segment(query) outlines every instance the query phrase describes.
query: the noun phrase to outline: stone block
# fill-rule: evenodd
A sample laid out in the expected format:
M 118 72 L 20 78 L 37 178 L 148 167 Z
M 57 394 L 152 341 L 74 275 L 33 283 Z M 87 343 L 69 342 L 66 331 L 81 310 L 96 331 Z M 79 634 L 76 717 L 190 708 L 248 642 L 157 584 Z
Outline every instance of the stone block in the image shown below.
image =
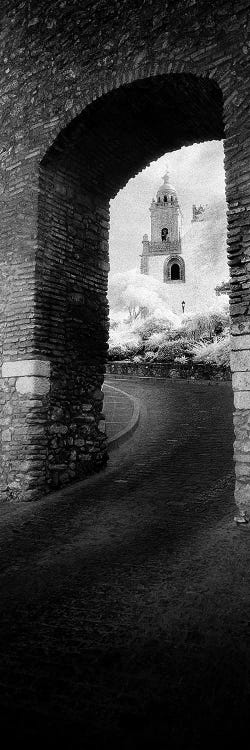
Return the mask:
M 102 419 L 101 419 L 98 424 L 98 429 L 101 433 L 105 433 L 106 428 L 105 423 L 106 422 Z
M 49 432 L 52 434 L 55 434 L 62 435 L 67 433 L 68 432 L 68 428 L 66 425 L 60 424 L 54 424 L 49 428 Z
M 250 371 L 243 371 L 241 372 L 234 372 L 232 376 L 232 381 L 233 389 L 236 391 L 241 391 L 250 390 Z
M 250 371 L 250 349 L 247 350 L 233 351 L 232 350 L 230 357 L 230 364 L 232 372 L 236 372 L 248 370 Z
M 1 438 L 2 436 L 2 442 L 10 442 L 11 440 L 11 431 L 7 429 L 8 430 L 3 430 L 2 433 Z
M 43 377 L 18 377 L 16 381 L 16 391 L 22 395 L 31 393 L 33 395 L 45 395 L 49 393 L 50 387 L 50 379 Z
M 245 484 L 241 483 L 243 482 L 236 481 L 235 494 L 235 500 L 238 506 L 248 506 L 250 509 L 250 482 Z
M 17 462 L 17 469 L 22 472 L 25 473 L 28 471 L 30 471 L 31 466 L 31 462 L 29 460 Z M 34 466 L 33 467 L 34 469 Z
M 233 321 L 231 324 L 231 333 L 234 337 L 239 335 L 241 336 L 245 334 L 249 334 L 250 332 L 250 320 L 246 318 L 245 320 L 241 320 L 240 322 Z
M 231 347 L 232 351 L 249 350 L 250 350 L 250 334 L 243 334 L 237 336 L 231 335 L 230 339 L 231 343 Z
M 36 376 L 48 378 L 50 375 L 50 362 L 46 360 L 30 360 L 18 360 L 14 361 L 4 362 L 2 366 L 2 378 L 12 378 L 21 377 Z
M 250 440 L 247 438 L 243 439 L 245 440 L 235 440 L 234 445 L 235 454 L 236 454 L 235 458 L 237 459 L 237 458 L 240 454 L 241 453 L 250 453 Z
M 242 462 L 237 462 L 235 468 L 236 477 L 243 477 L 250 478 L 250 464 Z
M 236 409 L 246 409 L 244 410 L 250 409 L 250 390 L 246 390 L 244 391 L 235 391 L 234 394 L 234 404 Z
M 238 451 L 236 453 L 235 460 L 241 463 L 241 464 L 245 464 L 250 465 L 250 458 L 249 453 L 245 452 L 246 453 L 242 453 Z
M 63 409 L 60 407 L 55 407 L 53 410 L 51 417 L 52 420 L 55 421 L 60 421 L 63 417 Z

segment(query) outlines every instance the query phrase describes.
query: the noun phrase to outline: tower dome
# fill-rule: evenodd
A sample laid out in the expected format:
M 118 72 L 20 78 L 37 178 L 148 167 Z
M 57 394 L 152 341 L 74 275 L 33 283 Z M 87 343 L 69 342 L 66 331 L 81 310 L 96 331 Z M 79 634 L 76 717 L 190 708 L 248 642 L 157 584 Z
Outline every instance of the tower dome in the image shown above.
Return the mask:
M 164 175 L 163 176 L 163 184 L 158 190 L 156 196 L 156 202 L 162 201 L 166 200 L 171 201 L 171 196 L 173 200 L 177 201 L 177 193 L 175 188 L 170 184 L 169 179 L 169 172 L 167 168 L 166 171 Z

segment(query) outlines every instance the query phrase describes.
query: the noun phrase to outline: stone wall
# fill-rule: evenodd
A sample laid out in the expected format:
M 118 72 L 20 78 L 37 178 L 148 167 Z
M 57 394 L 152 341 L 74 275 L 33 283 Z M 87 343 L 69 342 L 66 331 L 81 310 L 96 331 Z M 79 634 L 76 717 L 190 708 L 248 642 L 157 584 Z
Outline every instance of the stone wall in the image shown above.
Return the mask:
M 242 508 L 250 506 L 250 454 L 243 447 L 248 444 L 247 423 L 250 414 L 247 378 L 241 374 L 250 372 L 249 273 L 250 234 L 249 227 L 250 190 L 249 169 L 249 37 L 247 0 L 194 0 L 160 3 L 147 0 L 94 0 L 49 0 L 2 0 L 0 12 L 1 20 L 0 43 L 1 67 L 0 198 L 1 203 L 0 246 L 1 313 L 0 330 L 2 360 L 1 400 L 2 408 L 2 497 L 35 499 L 57 483 L 66 483 L 100 465 L 106 457 L 105 436 L 101 414 L 101 393 L 107 337 L 108 203 L 133 175 L 164 153 L 196 141 L 224 138 L 227 189 L 233 351 L 243 351 L 242 358 L 232 355 L 236 406 L 237 500 Z
M 151 218 L 151 243 L 160 243 L 160 248 L 162 243 L 161 236 L 161 231 L 164 226 L 168 229 L 168 235 L 167 239 L 171 242 L 175 243 L 174 249 L 178 249 L 180 253 L 182 249 L 178 247 L 181 227 L 181 220 L 179 206 L 175 204 L 173 205 L 166 203 L 163 205 L 156 202 L 151 204 L 150 208 Z
M 174 362 L 154 363 L 122 361 L 113 361 L 106 364 L 106 375 L 149 377 L 160 378 L 201 380 L 218 381 L 232 381 L 231 372 L 229 367 L 218 367 L 212 364 L 198 363 L 182 363 Z

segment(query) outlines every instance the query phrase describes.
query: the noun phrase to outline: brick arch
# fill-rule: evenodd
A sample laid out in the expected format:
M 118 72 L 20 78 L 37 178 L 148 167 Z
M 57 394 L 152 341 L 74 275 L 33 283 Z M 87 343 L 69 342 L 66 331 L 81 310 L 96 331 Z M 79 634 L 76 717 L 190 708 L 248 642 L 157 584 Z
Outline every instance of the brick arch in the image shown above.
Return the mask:
M 119 67 L 111 72 L 105 70 L 98 76 L 99 82 L 97 88 L 94 81 L 88 92 L 68 102 L 66 98 L 59 115 L 47 123 L 47 137 L 41 142 L 40 155 L 40 159 L 42 160 L 62 132 L 67 130 L 77 118 L 82 117 L 84 112 L 90 107 L 108 95 L 117 92 L 124 87 L 131 86 L 145 82 L 152 83 L 154 79 L 171 77 L 176 76 L 182 77 L 187 76 L 200 79 L 201 83 L 203 79 L 208 80 L 215 83 L 219 89 L 223 92 L 225 86 L 227 91 L 227 80 L 225 85 L 225 73 L 224 68 L 217 69 L 212 66 L 200 65 L 198 70 L 196 64 L 184 58 L 181 65 L 179 60 L 169 60 L 167 55 L 164 60 L 160 60 L 153 64 L 149 61 L 142 64 L 138 64 L 136 58 L 134 62 L 127 68 L 122 69 Z
M 41 333 L 43 329 L 43 353 L 51 363 L 50 417 L 53 422 L 48 424 L 48 464 L 46 469 L 49 483 L 53 488 L 55 481 L 66 483 L 82 476 L 101 465 L 106 458 L 106 445 L 101 416 L 102 400 L 101 388 L 104 373 L 108 338 L 107 277 L 109 266 L 108 252 L 109 200 L 135 175 L 154 159 L 166 152 L 194 142 L 222 138 L 224 134 L 222 94 L 217 84 L 209 79 L 185 74 L 171 74 L 142 79 L 109 92 L 88 106 L 62 130 L 42 160 L 40 167 L 38 226 L 39 254 L 37 261 L 36 313 L 38 325 L 35 331 L 36 347 L 40 347 Z
M 225 136 L 223 116 L 223 96 L 219 85 L 208 76 L 182 73 L 157 74 L 140 77 L 137 72 L 137 78 L 131 83 L 126 83 L 119 86 L 119 78 L 107 92 L 96 97 L 75 116 L 67 113 L 66 122 L 41 160 L 42 166 L 57 161 L 74 158 L 74 152 L 79 153 L 88 170 L 92 172 L 95 190 L 98 190 L 97 180 L 101 180 L 102 186 L 109 198 L 113 197 L 127 182 L 152 161 L 168 151 L 177 149 L 181 146 L 212 139 L 221 139 Z M 122 159 L 118 156 L 123 148 Z M 100 156 L 98 167 L 98 152 Z
M 248 425 L 250 404 L 249 377 L 250 368 L 249 279 L 249 193 L 248 152 L 249 76 L 247 68 L 247 2 L 236 3 L 182 3 L 164 6 L 156 0 L 150 7 L 127 0 L 117 5 L 114 1 L 97 3 L 87 18 L 85 4 L 77 0 L 73 4 L 54 1 L 48 3 L 22 3 L 15 13 L 15 0 L 3 15 L 5 66 L 3 70 L 3 125 L 1 133 L 1 177 L 3 277 L 1 299 L 5 302 L 2 320 L 4 365 L 11 359 L 46 359 L 45 363 L 21 367 L 28 379 L 51 370 L 51 390 L 40 394 L 39 406 L 21 396 L 21 406 L 12 375 L 9 385 L 5 367 L 3 417 L 10 423 L 9 408 L 12 397 L 15 421 L 23 425 L 21 445 L 16 427 L 2 446 L 5 490 L 8 482 L 14 483 L 14 494 L 35 497 L 58 476 L 65 484 L 103 462 L 105 447 L 100 417 L 101 396 L 100 392 L 107 346 L 107 316 L 106 287 L 108 264 L 108 202 L 131 176 L 166 151 L 201 140 L 224 137 L 228 211 L 228 253 L 232 279 L 231 292 L 233 346 L 241 355 L 233 355 L 237 444 L 237 502 L 250 507 L 250 480 L 243 444 Z M 39 491 L 37 482 L 36 441 L 28 434 L 25 407 L 42 441 L 43 451 L 39 466 Z M 168 96 L 179 116 L 179 124 L 167 108 Z M 17 299 L 22 314 L 13 315 L 13 300 Z M 154 124 L 152 100 L 159 116 Z

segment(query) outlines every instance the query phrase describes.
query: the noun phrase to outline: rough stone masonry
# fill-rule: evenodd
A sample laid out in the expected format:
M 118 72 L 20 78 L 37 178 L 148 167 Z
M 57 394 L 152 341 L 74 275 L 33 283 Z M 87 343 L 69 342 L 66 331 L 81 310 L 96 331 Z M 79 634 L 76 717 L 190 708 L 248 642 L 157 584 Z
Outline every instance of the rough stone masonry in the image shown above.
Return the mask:
M 0 42 L 1 66 L 0 196 L 1 204 L 0 238 L 1 244 L 1 500 L 36 499 L 53 488 L 73 481 L 100 467 L 107 457 L 104 421 L 102 417 L 102 390 L 108 334 L 107 276 L 108 261 L 109 200 L 141 169 L 164 153 L 198 141 L 224 138 L 228 221 L 228 257 L 231 274 L 232 363 L 235 410 L 236 501 L 242 511 L 250 512 L 250 277 L 249 80 L 249 13 L 247 0 L 167 0 L 49 0 L 2 0 Z

